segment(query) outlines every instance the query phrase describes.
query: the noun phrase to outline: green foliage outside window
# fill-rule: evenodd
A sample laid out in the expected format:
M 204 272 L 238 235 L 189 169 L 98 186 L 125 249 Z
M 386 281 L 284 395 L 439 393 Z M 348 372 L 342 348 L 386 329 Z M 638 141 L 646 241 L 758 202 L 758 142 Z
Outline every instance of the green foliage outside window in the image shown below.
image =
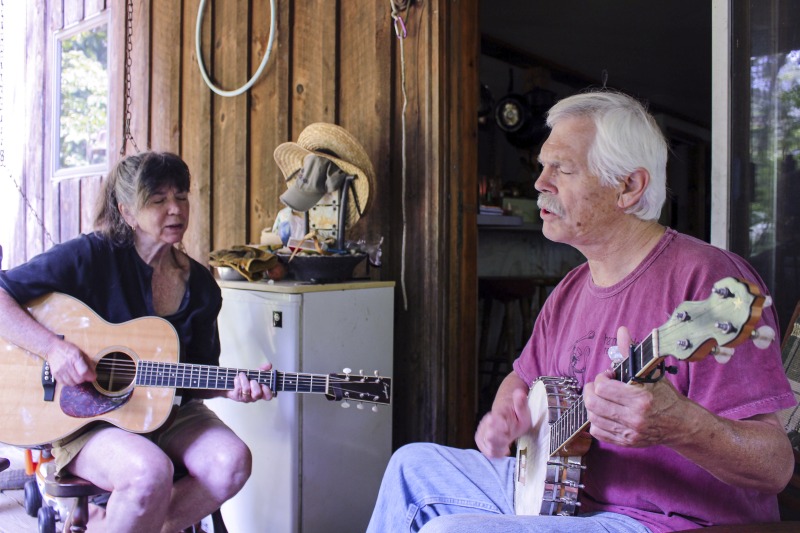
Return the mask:
M 108 104 L 107 39 L 107 27 L 103 25 L 83 32 L 61 41 L 59 132 L 59 168 L 73 168 L 106 163 L 107 158 Z
M 795 51 L 761 56 L 751 57 L 751 161 L 753 165 L 755 184 L 755 195 L 751 207 L 751 255 L 756 255 L 777 245 L 789 237 L 789 231 L 794 236 L 799 221 L 796 215 L 796 205 L 792 205 L 798 198 L 798 172 L 800 153 L 800 51 Z

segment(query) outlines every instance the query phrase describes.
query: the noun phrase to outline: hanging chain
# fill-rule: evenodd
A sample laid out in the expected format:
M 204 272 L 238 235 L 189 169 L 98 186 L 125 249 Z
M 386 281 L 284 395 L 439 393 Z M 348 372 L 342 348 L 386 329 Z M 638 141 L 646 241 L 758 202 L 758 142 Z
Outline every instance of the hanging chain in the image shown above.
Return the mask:
M 0 0 L 0 168 L 4 174 L 7 174 L 20 194 L 28 211 L 33 215 L 49 242 L 54 245 L 55 241 L 47 230 L 44 222 L 29 200 L 22 187 L 10 170 L 6 167 L 5 160 L 4 132 L 5 120 L 5 98 L 5 86 L 4 82 L 5 76 L 4 64 L 5 44 L 4 40 L 5 34 L 5 0 Z
M 133 0 L 127 0 L 126 27 L 125 69 L 125 90 L 123 134 L 120 155 L 124 156 L 126 152 L 126 144 L 129 139 L 138 154 L 139 149 L 134 139 L 130 129 L 131 117 L 131 107 L 132 103 L 131 92 L 132 41 L 133 25 Z

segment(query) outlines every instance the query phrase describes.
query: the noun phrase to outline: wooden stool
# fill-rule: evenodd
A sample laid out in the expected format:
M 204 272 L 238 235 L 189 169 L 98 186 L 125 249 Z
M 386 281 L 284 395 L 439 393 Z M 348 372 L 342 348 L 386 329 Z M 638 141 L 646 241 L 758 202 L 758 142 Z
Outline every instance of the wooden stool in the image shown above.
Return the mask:
M 36 471 L 36 477 L 41 484 L 44 500 L 39 502 L 40 506 L 37 514 L 39 533 L 56 533 L 56 522 L 64 523 L 62 532 L 82 532 L 86 531 L 89 515 L 89 505 L 91 497 L 109 494 L 107 491 L 82 478 L 67 473 L 56 476 L 54 464 L 49 462 L 40 466 Z M 210 521 L 209 527 L 202 530 L 211 533 L 228 533 L 219 508 L 206 519 Z M 184 531 L 190 533 L 199 530 L 195 525 Z M 75 498 L 74 506 L 68 507 L 71 498 Z
M 49 463 L 43 468 L 44 472 L 42 476 L 44 497 L 46 502 L 50 498 L 76 498 L 74 507 L 70 510 L 58 505 L 54 507 L 50 505 L 43 505 L 38 512 L 39 533 L 51 532 L 56 533 L 56 522 L 64 522 L 64 531 L 77 532 L 85 532 L 89 517 L 88 507 L 90 498 L 107 492 L 84 479 L 68 474 L 56 476 L 53 463 Z M 37 478 L 41 473 L 41 468 L 37 472 Z
M 478 364 L 479 384 L 479 399 L 478 416 L 489 410 L 494 395 L 501 382 L 512 369 L 513 362 L 532 333 L 534 322 L 550 291 L 561 279 L 550 277 L 535 278 L 531 277 L 517 278 L 479 278 L 479 299 L 482 303 Z M 502 306 L 503 314 L 496 343 L 492 344 L 492 308 L 496 302 Z

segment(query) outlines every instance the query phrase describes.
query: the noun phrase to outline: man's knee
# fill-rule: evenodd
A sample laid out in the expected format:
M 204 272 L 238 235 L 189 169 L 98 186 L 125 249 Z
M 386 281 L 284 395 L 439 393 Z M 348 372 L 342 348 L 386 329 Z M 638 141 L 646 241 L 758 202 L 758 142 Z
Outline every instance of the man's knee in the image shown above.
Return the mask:
M 213 454 L 206 456 L 200 469 L 195 471 L 198 477 L 205 479 L 216 496 L 223 501 L 235 495 L 244 485 L 251 475 L 252 469 L 252 454 L 248 446 L 239 440 L 237 443 L 215 449 Z
M 389 464 L 389 468 L 403 469 L 405 467 L 412 467 L 418 464 L 425 465 L 430 465 L 438 454 L 436 450 L 439 446 L 432 443 L 411 443 L 403 446 L 396 450 L 392 456 Z

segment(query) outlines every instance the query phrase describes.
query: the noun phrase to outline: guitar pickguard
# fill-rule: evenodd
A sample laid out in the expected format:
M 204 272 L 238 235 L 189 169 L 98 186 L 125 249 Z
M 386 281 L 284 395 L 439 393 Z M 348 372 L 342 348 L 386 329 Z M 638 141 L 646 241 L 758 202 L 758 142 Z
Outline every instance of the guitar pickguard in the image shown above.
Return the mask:
M 60 406 L 63 412 L 69 416 L 79 418 L 86 418 L 95 417 L 112 411 L 124 405 L 132 397 L 132 392 L 122 396 L 110 397 L 99 393 L 91 383 L 83 383 L 76 386 L 66 386 L 62 388 L 59 400 Z

